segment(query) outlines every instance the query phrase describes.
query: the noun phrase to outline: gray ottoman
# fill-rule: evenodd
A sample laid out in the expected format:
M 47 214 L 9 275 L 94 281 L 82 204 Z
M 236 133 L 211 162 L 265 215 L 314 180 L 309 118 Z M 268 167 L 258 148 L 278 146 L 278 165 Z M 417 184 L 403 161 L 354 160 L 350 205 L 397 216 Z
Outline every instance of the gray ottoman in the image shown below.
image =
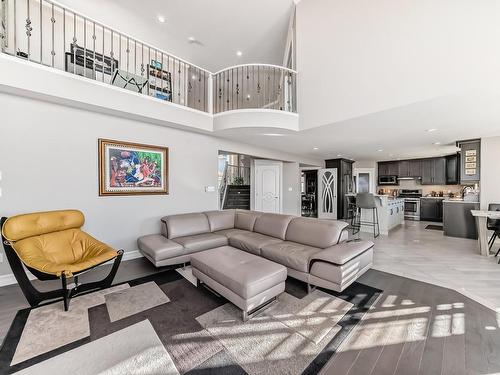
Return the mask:
M 203 283 L 233 303 L 243 311 L 243 320 L 246 321 L 251 316 L 274 301 L 278 295 L 284 292 L 287 275 L 286 267 L 255 255 L 240 250 L 229 246 L 224 246 L 196 253 L 191 255 L 191 264 L 193 272 L 199 283 Z

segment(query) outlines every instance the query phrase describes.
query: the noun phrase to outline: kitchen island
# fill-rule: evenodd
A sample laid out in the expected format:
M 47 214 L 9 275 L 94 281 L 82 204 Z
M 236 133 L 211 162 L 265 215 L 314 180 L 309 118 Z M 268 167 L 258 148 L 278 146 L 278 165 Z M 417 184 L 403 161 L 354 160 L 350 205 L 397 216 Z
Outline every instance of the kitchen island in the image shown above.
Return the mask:
M 443 205 L 443 221 L 444 235 L 454 237 L 474 239 L 478 239 L 478 235 L 475 220 L 471 212 L 473 210 L 479 210 L 479 202 L 466 201 L 458 199 L 445 199 Z
M 390 230 L 404 223 L 404 199 L 385 195 L 374 195 L 375 197 L 378 213 L 380 232 L 383 235 L 388 235 Z M 372 210 L 364 209 L 361 212 L 361 221 L 373 221 L 372 214 Z M 373 233 L 373 227 L 368 225 L 362 225 L 360 229 L 362 232 Z M 354 197 L 357 194 L 347 194 Z

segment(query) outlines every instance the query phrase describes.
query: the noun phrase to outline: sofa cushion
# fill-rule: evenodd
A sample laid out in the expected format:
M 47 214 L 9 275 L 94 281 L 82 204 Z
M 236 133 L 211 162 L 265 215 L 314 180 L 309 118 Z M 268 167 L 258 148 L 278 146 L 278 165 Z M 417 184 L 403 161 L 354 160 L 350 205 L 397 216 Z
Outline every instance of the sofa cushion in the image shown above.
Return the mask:
M 162 235 L 157 234 L 153 234 L 140 237 L 137 242 L 139 248 L 141 252 L 151 259 L 156 262 L 166 259 L 171 258 L 185 254 L 183 246 L 173 241 L 168 239 Z
M 254 211 L 246 210 L 236 210 L 235 217 L 235 228 L 249 231 L 253 231 L 254 225 L 256 220 L 262 213 Z
M 204 212 L 208 219 L 211 232 L 215 232 L 221 230 L 230 229 L 234 228 L 235 220 L 235 210 L 231 209 L 230 210 L 210 211 Z
M 259 233 L 251 232 L 247 232 L 245 233 L 237 234 L 229 238 L 229 244 L 237 248 L 257 255 L 261 255 L 261 248 L 266 245 L 282 242 L 280 239 L 275 238 L 264 235 Z
M 261 250 L 261 255 L 266 258 L 298 271 L 305 272 L 309 272 L 309 262 L 311 257 L 315 254 L 322 251 L 322 249 L 288 241 L 263 246 Z
M 285 235 L 290 221 L 295 217 L 287 215 L 264 213 L 256 219 L 253 231 L 280 239 L 285 240 Z
M 247 299 L 265 291 L 285 281 L 287 274 L 286 269 L 280 265 L 262 258 L 228 246 L 225 246 L 194 254 L 191 258 L 192 267 L 200 271 L 241 297 Z
M 205 233 L 209 233 L 210 229 L 209 222 L 207 216 L 203 213 L 191 213 L 187 214 L 183 214 L 167 216 L 161 219 L 166 225 L 167 237 L 170 239 L 174 239 L 180 237 L 195 235 Z
M 348 224 L 342 221 L 332 220 L 323 220 L 311 218 L 293 218 L 289 224 L 286 233 L 286 240 L 320 248 L 326 248 L 337 244 L 341 239 L 342 234 L 348 226 Z
M 175 241 L 183 246 L 186 253 L 190 253 L 214 248 L 226 245 L 229 243 L 227 237 L 220 234 L 208 233 L 196 235 L 181 237 L 176 238 Z
M 234 228 L 230 229 L 223 229 L 213 233 L 218 234 L 226 236 L 228 238 L 230 238 L 238 234 L 251 233 L 250 231 Z
M 315 254 L 311 258 L 311 263 L 318 261 L 322 261 L 330 263 L 336 265 L 343 265 L 365 252 L 372 249 L 374 245 L 374 243 L 370 241 L 357 241 L 353 242 L 348 242 L 333 246 Z

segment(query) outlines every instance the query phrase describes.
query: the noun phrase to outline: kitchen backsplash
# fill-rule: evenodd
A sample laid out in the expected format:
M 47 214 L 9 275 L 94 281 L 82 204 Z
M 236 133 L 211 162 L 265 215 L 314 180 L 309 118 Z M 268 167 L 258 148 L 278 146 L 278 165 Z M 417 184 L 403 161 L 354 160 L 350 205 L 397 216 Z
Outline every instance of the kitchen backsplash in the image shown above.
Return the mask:
M 462 185 L 422 185 L 416 180 L 400 180 L 400 186 L 390 186 L 392 187 L 384 186 L 379 186 L 378 189 L 390 190 L 394 189 L 398 190 L 403 189 L 421 189 L 423 196 L 430 195 L 432 191 L 438 193 L 442 190 L 445 196 L 449 193 L 452 193 L 456 195 L 461 193 Z

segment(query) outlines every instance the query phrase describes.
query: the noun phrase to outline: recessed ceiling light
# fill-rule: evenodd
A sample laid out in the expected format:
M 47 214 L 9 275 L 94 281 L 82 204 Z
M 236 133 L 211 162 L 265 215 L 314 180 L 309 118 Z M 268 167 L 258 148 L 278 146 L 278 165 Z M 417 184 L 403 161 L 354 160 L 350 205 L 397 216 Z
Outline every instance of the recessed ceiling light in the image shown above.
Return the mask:
M 337 157 L 341 157 L 343 155 L 341 154 L 337 154 Z
M 381 149 L 376 150 L 379 152 L 383 152 L 385 150 Z
M 192 43 L 196 42 L 196 38 L 192 36 L 190 36 L 189 38 L 188 36 L 188 40 L 191 44 Z
M 196 76 L 194 75 L 192 75 L 192 80 L 196 80 Z
M 425 131 L 430 132 L 434 132 L 438 130 L 435 128 L 430 128 L 432 129 L 428 129 Z
M 157 18 L 160 23 L 165 23 L 166 20 L 164 16 L 162 15 L 158 15 L 158 16 Z
M 241 52 L 243 51 L 238 51 L 240 50 L 236 51 L 236 55 L 239 57 L 241 57 L 243 53 Z
M 313 150 L 318 150 L 320 148 L 316 147 L 313 147 Z
M 436 145 L 440 145 L 442 143 L 440 142 L 435 142 L 432 144 Z

